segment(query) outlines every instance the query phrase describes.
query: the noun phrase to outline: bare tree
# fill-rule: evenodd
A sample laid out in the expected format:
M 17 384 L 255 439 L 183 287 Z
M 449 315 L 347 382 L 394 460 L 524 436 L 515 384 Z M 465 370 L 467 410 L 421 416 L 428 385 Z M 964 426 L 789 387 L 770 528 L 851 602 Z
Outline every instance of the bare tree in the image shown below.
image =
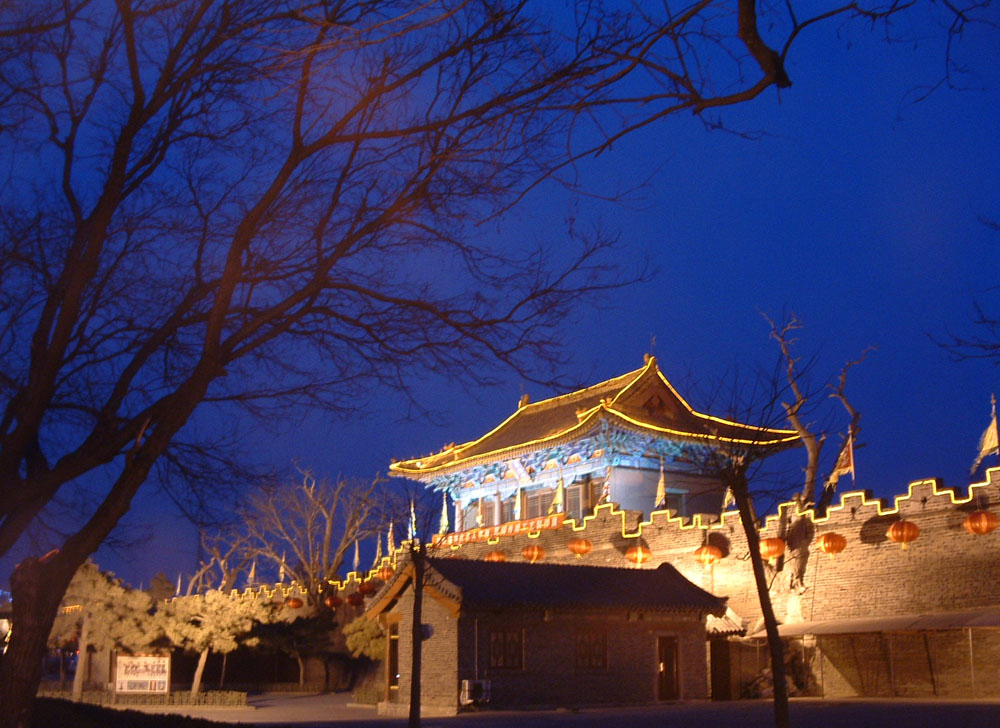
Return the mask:
M 803 417 L 809 398 L 802 381 L 803 369 L 800 365 L 801 357 L 795 355 L 792 350 L 796 340 L 793 333 L 802 326 L 795 314 L 791 314 L 778 325 L 768 316 L 762 313 L 770 328 L 770 337 L 778 343 L 785 367 L 785 371 L 792 402 L 781 401 L 782 406 L 789 422 L 798 434 L 807 454 L 807 462 L 804 472 L 804 484 L 801 497 L 803 503 L 812 503 L 815 498 L 815 486 L 819 465 L 820 454 L 825 440 L 825 434 L 818 435 L 808 427 Z
M 352 546 L 357 542 L 377 534 L 382 510 L 382 479 L 376 477 L 370 481 L 340 478 L 336 480 L 318 479 L 307 471 L 301 471 L 301 482 L 281 481 L 264 484 L 248 496 L 240 512 L 247 537 L 247 554 L 282 572 L 306 592 L 308 604 L 315 609 L 323 609 L 323 593 L 329 581 L 342 579 L 341 570 Z
M 298 3 L 270 0 L 91 3 L 81 0 L 4 7 L 2 32 L 22 42 L 23 51 L 0 58 L 0 116 L 4 143 L 12 155 L 0 214 L 2 295 L 0 330 L 0 553 L 6 553 L 57 495 L 80 486 L 101 493 L 49 559 L 26 558 L 12 576 L 17 630 L 0 672 L 3 725 L 26 725 L 40 673 L 38 661 L 61 595 L 76 568 L 114 528 L 155 466 L 184 448 L 211 453 L 191 419 L 195 412 L 236 406 L 256 413 L 305 400 L 343 413 L 353 409 L 362 386 L 377 384 L 406 390 L 413 370 L 488 372 L 497 362 L 529 375 L 558 352 L 558 325 L 579 301 L 619 284 L 605 256 L 608 240 L 582 241 L 575 254 L 556 263 L 546 251 L 502 249 L 466 227 L 504 204 L 562 153 L 554 142 L 578 106 L 580 83 L 609 64 L 591 40 L 562 45 L 518 4 L 467 1 Z
M 753 98 L 771 85 L 788 86 L 787 52 L 805 28 L 832 18 L 881 22 L 911 9 L 909 2 L 871 9 L 854 2 L 804 20 L 774 4 L 761 13 L 753 0 L 738 0 L 735 25 L 726 2 L 699 2 L 661 16 L 603 12 L 599 3 L 581 4 L 573 21 L 546 23 L 522 0 L 377 1 L 181 0 L 174 2 L 39 0 L 0 8 L 0 134 L 6 158 L 0 244 L 0 554 L 8 552 L 53 500 L 79 488 L 95 495 L 48 559 L 28 558 L 11 575 L 16 631 L 0 671 L 0 725 L 28 725 L 41 654 L 62 593 L 76 569 L 115 527 L 148 477 L 167 462 L 182 470 L 193 453 L 211 467 L 213 448 L 197 418 L 207 412 L 222 420 L 239 408 L 255 414 L 305 402 L 348 413 L 364 384 L 407 389 L 414 371 L 454 371 L 486 380 L 498 363 L 533 379 L 558 357 L 561 325 L 580 303 L 624 282 L 612 272 L 607 239 L 580 240 L 573 255 L 501 246 L 468 227 L 509 207 L 534 185 L 634 129 L 681 110 L 701 112 Z M 604 107 L 625 113 L 625 122 L 591 142 L 565 144 L 566 132 Z M 783 51 L 772 51 L 759 32 L 778 14 L 785 20 Z M 645 72 L 652 92 L 614 91 Z

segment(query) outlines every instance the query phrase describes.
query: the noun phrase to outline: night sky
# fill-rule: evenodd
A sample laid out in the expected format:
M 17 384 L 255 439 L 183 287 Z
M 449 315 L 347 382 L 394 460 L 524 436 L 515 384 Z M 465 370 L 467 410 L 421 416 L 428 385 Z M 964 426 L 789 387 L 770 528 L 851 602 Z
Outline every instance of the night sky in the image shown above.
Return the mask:
M 587 309 L 566 324 L 567 378 L 587 385 L 639 367 L 652 342 L 663 372 L 696 407 L 703 404 L 695 394 L 740 371 L 772 367 L 778 351 L 758 310 L 776 317 L 793 310 L 803 323 L 797 350 L 806 358 L 817 355 L 811 379 L 818 388 L 869 345 L 878 348 L 849 376 L 848 393 L 862 415 L 862 448 L 856 452 L 857 485 L 885 498 L 905 491 L 910 480 L 941 476 L 948 485 L 965 486 L 978 439 L 988 422 L 990 392 L 1000 391 L 1000 368 L 983 361 L 956 362 L 931 339 L 953 333 L 971 334 L 975 299 L 1000 316 L 1000 235 L 979 220 L 1000 218 L 1000 136 L 997 44 L 983 29 L 963 38 L 962 55 L 980 75 L 963 80 L 967 90 L 940 89 L 917 104 L 918 87 L 941 78 L 943 49 L 938 42 L 890 46 L 861 30 L 838 34 L 830 27 L 816 29 L 794 49 L 787 65 L 794 87 L 778 93 L 772 88 L 750 104 L 724 111 L 721 119 L 734 131 L 762 133 L 757 139 L 707 129 L 688 113 L 672 117 L 617 143 L 611 151 L 581 167 L 587 188 L 604 195 L 648 178 L 648 185 L 625 206 L 548 187 L 539 190 L 502 222 L 468 234 L 511 236 L 556 247 L 566 245 L 566 218 L 583 227 L 598 221 L 621 236 L 624 268 L 646 255 L 657 272 L 649 281 L 607 296 L 599 310 Z M 274 467 L 291 469 L 293 458 L 320 474 L 368 477 L 387 470 L 391 458 L 413 457 L 482 435 L 514 410 L 523 387 L 534 401 L 556 394 L 512 376 L 493 388 L 469 391 L 457 377 L 420 383 L 418 396 L 438 414 L 434 419 L 407 420 L 404 399 L 392 392 L 359 392 L 356 416 L 346 423 L 315 412 L 280 427 L 260 430 L 258 449 Z M 162 515 L 162 500 L 146 493 L 127 520 L 133 530 L 156 524 L 157 535 L 141 550 L 97 553 L 97 561 L 137 585 L 162 570 L 172 577 L 194 566 L 194 535 Z M 848 418 L 835 409 L 821 472 L 828 472 Z

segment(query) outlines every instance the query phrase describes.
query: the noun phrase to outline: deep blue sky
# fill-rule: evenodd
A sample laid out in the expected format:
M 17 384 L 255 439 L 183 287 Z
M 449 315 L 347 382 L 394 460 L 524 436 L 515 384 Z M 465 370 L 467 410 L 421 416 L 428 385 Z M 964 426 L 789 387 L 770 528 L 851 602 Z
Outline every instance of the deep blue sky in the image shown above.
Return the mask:
M 764 132 L 757 141 L 705 128 L 687 113 L 668 119 L 618 143 L 611 152 L 583 167 L 587 187 L 601 194 L 650 177 L 641 199 L 625 207 L 548 188 L 539 190 L 498 227 L 469 234 L 519 236 L 554 246 L 566 245 L 564 220 L 572 215 L 580 226 L 596 220 L 621 234 L 624 257 L 648 255 L 659 274 L 648 282 L 606 297 L 601 310 L 583 310 L 566 327 L 571 378 L 588 384 L 639 367 L 654 335 L 661 368 L 684 394 L 724 378 L 734 368 L 770 367 L 777 353 L 758 308 L 779 317 L 783 310 L 795 311 L 803 323 L 799 352 L 819 355 L 812 377 L 820 384 L 870 344 L 879 347 L 849 378 L 848 392 L 863 415 L 862 449 L 857 453 L 858 485 L 886 498 L 904 491 L 909 480 L 938 476 L 950 485 L 965 486 L 978 438 L 988 421 L 990 393 L 1000 390 L 1000 368 L 981 361 L 954 362 L 929 337 L 970 332 L 974 298 L 1000 313 L 1000 236 L 976 218 L 1000 218 L 1000 89 L 995 38 L 979 30 L 964 38 L 963 54 L 980 74 L 962 91 L 943 89 L 915 104 L 913 88 L 939 78 L 943 62 L 940 44 L 886 46 L 878 37 L 859 32 L 839 37 L 828 27 L 814 32 L 794 49 L 787 66 L 795 86 L 779 94 L 772 89 L 750 104 L 722 112 L 731 129 Z M 313 412 L 278 433 L 261 433 L 261 451 L 278 468 L 295 459 L 322 474 L 367 476 L 386 471 L 391 457 L 411 457 L 480 435 L 513 411 L 524 384 L 513 377 L 495 388 L 468 392 L 458 380 L 428 382 L 419 390 L 440 421 L 406 421 L 403 400 L 392 392 L 370 392 L 349 423 Z M 158 533 L 147 549 L 124 554 L 100 552 L 97 560 L 138 585 L 160 569 L 171 575 L 193 566 L 194 537 L 161 512 L 162 503 L 146 494 L 127 520 L 135 529 L 154 524 Z M 557 393 L 526 385 L 533 401 Z M 835 454 L 835 443 L 825 450 L 824 473 Z

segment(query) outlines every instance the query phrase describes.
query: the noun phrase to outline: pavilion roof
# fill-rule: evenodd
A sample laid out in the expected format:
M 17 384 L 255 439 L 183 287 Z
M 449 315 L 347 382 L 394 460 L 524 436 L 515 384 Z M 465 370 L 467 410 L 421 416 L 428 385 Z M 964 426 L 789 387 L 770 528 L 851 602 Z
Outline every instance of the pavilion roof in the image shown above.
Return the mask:
M 449 558 L 427 558 L 428 574 L 424 582 L 431 596 L 450 605 L 455 614 L 464 609 L 533 608 L 588 609 L 613 609 L 697 612 L 721 617 L 726 614 L 726 598 L 720 598 L 696 586 L 667 562 L 654 569 L 643 569 L 557 564 L 536 564 L 516 562 L 494 562 Z M 370 619 L 387 610 L 412 579 L 413 564 L 408 560 L 374 597 L 366 612 Z
M 473 466 L 512 458 L 537 449 L 575 440 L 597 429 L 604 420 L 622 428 L 660 436 L 672 440 L 719 446 L 729 443 L 744 443 L 751 447 L 774 448 L 794 445 L 800 439 L 796 431 L 753 426 L 697 412 L 681 397 L 657 367 L 655 357 L 648 357 L 646 364 L 641 368 L 577 391 L 537 402 L 521 404 L 515 412 L 493 429 L 477 439 L 458 445 L 451 445 L 434 455 L 391 463 L 390 469 L 394 474 L 416 478 L 447 473 Z

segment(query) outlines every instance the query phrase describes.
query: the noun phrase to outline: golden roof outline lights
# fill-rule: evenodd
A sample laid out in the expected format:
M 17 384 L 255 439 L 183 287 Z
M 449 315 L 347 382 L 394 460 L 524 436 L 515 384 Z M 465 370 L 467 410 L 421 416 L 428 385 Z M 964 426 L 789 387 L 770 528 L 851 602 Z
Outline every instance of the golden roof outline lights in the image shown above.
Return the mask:
M 800 438 L 794 430 L 779 429 L 745 424 L 695 411 L 662 374 L 656 364 L 656 358 L 650 355 L 645 365 L 641 368 L 578 390 L 521 406 L 496 426 L 480 437 L 458 446 L 451 444 L 443 451 L 424 458 L 399 461 L 390 464 L 390 471 L 400 474 L 427 474 L 458 467 L 477 459 L 495 459 L 504 454 L 570 437 L 590 425 L 596 415 L 604 411 L 647 431 L 705 442 L 721 442 L 764 447 L 791 444 Z M 643 381 L 652 377 L 655 372 L 657 382 L 661 383 L 688 414 L 705 421 L 764 435 L 764 439 L 749 437 L 735 437 L 659 426 L 634 419 L 615 405 Z M 525 413 L 555 408 L 569 398 L 582 398 L 607 390 L 611 397 L 601 397 L 598 403 L 588 408 L 580 408 L 574 413 L 578 424 L 559 431 L 511 445 L 476 453 L 465 454 L 497 433 Z M 442 460 L 436 463 L 426 462 L 429 458 Z

